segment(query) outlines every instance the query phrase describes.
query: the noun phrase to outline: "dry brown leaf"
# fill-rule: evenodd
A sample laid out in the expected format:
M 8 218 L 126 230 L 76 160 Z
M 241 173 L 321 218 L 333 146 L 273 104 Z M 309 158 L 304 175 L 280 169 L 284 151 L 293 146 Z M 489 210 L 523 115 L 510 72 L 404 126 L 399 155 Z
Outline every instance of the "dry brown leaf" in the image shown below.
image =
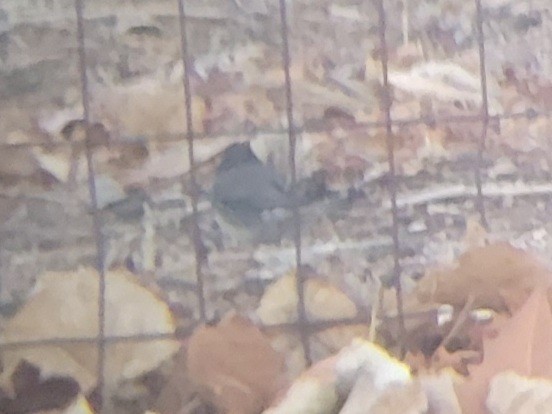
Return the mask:
M 68 121 L 64 127 L 59 130 L 52 133 L 52 137 L 58 135 L 60 139 L 72 145 L 64 146 L 54 146 L 53 148 L 35 147 L 30 149 L 36 163 L 42 171 L 47 173 L 60 182 L 66 182 L 81 176 L 85 180 L 88 173 L 87 171 L 84 144 L 87 138 L 89 143 L 94 147 L 96 162 L 111 157 L 111 150 L 106 147 L 110 141 L 110 136 L 103 124 L 90 122 L 87 135 L 86 123 L 81 119 L 76 118 Z
M 504 371 L 511 370 L 521 375 L 536 376 L 552 379 L 552 360 L 550 348 L 552 341 L 552 315 L 546 289 L 535 289 L 521 309 L 506 323 L 502 327 L 496 338 L 484 340 L 484 358 L 481 364 L 470 369 L 470 377 L 455 388 L 464 412 L 473 414 L 485 413 L 485 403 L 488 393 L 489 382 L 497 374 Z
M 283 370 L 284 366 L 283 357 L 276 352 L 262 333 L 249 321 L 249 320 L 232 313 L 225 316 L 217 326 L 203 326 L 197 329 L 189 340 L 187 362 L 190 378 L 205 390 L 204 397 L 211 402 L 221 411 L 230 414 L 255 414 L 267 407 L 277 393 L 284 385 Z
M 499 311 L 507 309 L 513 314 L 526 299 L 535 287 L 540 284 L 549 285 L 552 280 L 550 270 L 536 255 L 516 248 L 508 243 L 497 243 L 472 249 L 461 255 L 455 268 L 431 269 L 419 283 L 417 289 L 420 300 L 441 303 L 448 303 L 458 307 L 463 307 L 469 295 L 475 295 L 474 307 L 489 308 Z
M 11 381 L 13 386 L 13 398 L 9 398 L 3 395 L 0 399 L 0 412 L 5 413 L 16 413 L 31 412 L 51 410 L 58 410 L 68 406 L 79 396 L 79 384 L 73 379 L 66 377 L 41 377 L 39 369 L 23 360 L 17 367 L 11 377 Z
M 34 293 L 20 311 L 5 324 L 1 339 L 5 342 L 28 341 L 50 339 L 54 336 L 58 338 L 96 338 L 98 334 L 98 297 L 99 277 L 95 270 L 82 268 L 74 272 L 47 272 L 39 277 Z M 175 325 L 167 305 L 149 290 L 139 284 L 131 273 L 124 270 L 115 270 L 106 273 L 105 311 L 106 319 L 105 332 L 107 336 L 120 336 L 154 334 L 172 334 L 175 330 Z M 96 343 L 69 343 L 60 345 L 7 349 L 2 352 L 4 368 L 1 380 L 9 387 L 9 377 L 19 362 L 23 359 L 40 368 L 42 376 L 69 376 L 78 382 L 83 392 L 89 392 L 95 385 L 98 359 Z M 160 341 L 108 344 L 106 348 L 105 373 L 107 392 L 113 392 L 122 382 L 134 379 L 143 374 L 154 369 L 178 350 L 179 344 L 175 341 L 166 339 Z
M 460 373 L 467 373 L 467 364 L 481 361 L 480 360 L 480 353 L 472 350 L 459 350 L 451 353 L 441 346 L 435 352 L 432 358 L 432 370 L 439 371 L 445 368 L 451 368 Z
M 461 350 L 453 352 L 449 352 L 441 346 L 434 352 L 431 358 L 426 357 L 422 352 L 407 353 L 405 357 L 405 361 L 412 369 L 416 374 L 434 374 L 443 370 L 452 369 L 456 372 L 462 374 L 468 374 L 467 365 L 480 362 L 481 358 L 480 352 L 469 350 Z
M 421 352 L 410 352 L 410 351 L 405 354 L 404 362 L 408 364 L 411 368 L 413 372 L 417 374 L 421 372 L 425 372 L 430 371 L 431 367 L 429 365 L 429 361 L 427 357 Z
M 445 333 L 443 326 L 446 323 L 442 320 L 449 317 L 453 308 L 449 305 L 442 305 L 435 303 L 421 303 L 414 291 L 403 294 L 402 301 L 403 311 L 405 315 L 404 325 L 406 332 L 406 336 L 404 340 L 404 345 L 409 352 L 421 352 L 427 355 L 431 354 L 437 345 L 436 341 L 443 337 Z M 397 298 L 395 289 L 384 289 L 381 305 L 385 319 L 378 327 L 378 332 L 381 338 L 385 338 L 388 343 L 395 341 L 399 338 L 401 328 L 399 324 Z
M 193 400 L 193 395 L 196 391 L 188 372 L 186 364 L 187 354 L 187 349 L 183 345 L 173 360 L 172 371 L 153 406 L 158 414 L 171 414 L 178 413 L 189 401 Z
M 489 389 L 489 393 L 486 404 L 491 414 L 523 414 L 527 413 L 536 414 L 547 414 L 552 412 L 552 381 L 540 378 L 529 378 L 519 375 L 514 372 L 504 372 L 495 376 L 491 381 Z

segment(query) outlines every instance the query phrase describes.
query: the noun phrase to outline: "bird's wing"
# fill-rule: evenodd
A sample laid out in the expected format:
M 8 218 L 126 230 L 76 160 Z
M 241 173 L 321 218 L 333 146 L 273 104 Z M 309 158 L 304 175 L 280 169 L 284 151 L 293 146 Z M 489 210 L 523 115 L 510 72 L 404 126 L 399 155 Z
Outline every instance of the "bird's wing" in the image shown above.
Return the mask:
M 252 208 L 260 210 L 272 209 L 280 207 L 285 207 L 289 205 L 289 198 L 285 191 L 283 186 L 276 173 L 272 170 L 261 164 L 248 164 L 236 167 L 217 176 L 213 189 L 213 196 L 215 200 L 229 206 L 233 204 L 237 205 L 246 205 Z

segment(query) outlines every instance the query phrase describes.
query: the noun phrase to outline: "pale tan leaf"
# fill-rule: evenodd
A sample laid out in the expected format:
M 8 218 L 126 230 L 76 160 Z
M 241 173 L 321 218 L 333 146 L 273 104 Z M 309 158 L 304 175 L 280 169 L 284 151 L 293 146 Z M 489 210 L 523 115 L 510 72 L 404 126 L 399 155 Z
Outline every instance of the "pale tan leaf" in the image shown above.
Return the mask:
M 403 385 L 407 388 L 412 382 L 408 366 L 392 358 L 385 350 L 374 344 L 364 340 L 358 339 L 335 355 L 319 362 L 302 374 L 291 386 L 283 398 L 272 408 L 265 412 L 270 414 L 329 413 L 334 413 L 337 408 L 338 396 L 346 397 L 354 387 L 360 375 L 365 375 L 370 385 L 369 393 L 374 397 L 373 404 L 374 413 L 378 413 L 391 403 L 388 399 L 387 392 L 392 395 L 394 388 Z M 411 407 L 419 407 L 424 405 L 425 398 L 417 391 Z M 360 384 L 358 391 L 362 391 L 364 385 Z M 365 399 L 362 407 L 367 408 Z
M 552 412 L 552 382 L 550 379 L 534 378 L 530 378 L 519 375 L 514 372 L 508 371 L 494 376 L 490 383 L 489 389 L 489 393 L 486 404 L 491 414 L 523 414 L 527 413 L 536 414 L 547 414 Z
M 369 374 L 376 390 L 380 391 L 386 389 L 390 384 L 401 383 L 409 383 L 411 380 L 410 368 L 390 355 L 388 351 L 373 343 L 360 338 L 357 338 L 348 346 L 341 350 L 337 356 L 336 367 L 336 372 L 340 379 L 341 386 L 347 384 L 352 385 L 359 373 L 359 369 Z
M 190 166 L 187 142 L 179 142 L 170 144 L 166 147 L 152 153 L 147 161 L 140 168 L 130 171 L 125 175 L 124 182 L 127 184 L 135 184 L 147 181 L 152 178 L 164 179 L 176 177 L 180 176 L 189 172 Z M 199 140 L 194 145 L 194 159 L 196 163 L 200 164 L 212 158 L 221 152 L 229 145 L 240 140 L 235 138 L 226 138 L 222 139 L 203 141 Z
M 185 133 L 186 129 L 185 102 L 182 81 L 172 82 L 168 80 L 162 80 L 158 77 L 142 78 L 127 84 L 112 85 L 108 88 L 97 88 L 94 98 L 96 117 L 111 131 L 120 136 L 156 138 Z M 192 96 L 193 129 L 197 132 L 203 132 L 203 121 L 207 110 L 205 103 L 200 97 Z
M 99 278 L 96 270 L 81 268 L 73 272 L 47 272 L 39 277 L 34 293 L 19 312 L 6 323 L 2 336 L 3 342 L 38 340 L 56 338 L 96 338 L 98 334 L 98 296 Z M 106 319 L 105 332 L 107 336 L 119 336 L 175 333 L 175 324 L 167 305 L 148 289 L 140 285 L 133 275 L 123 270 L 114 270 L 106 273 L 105 310 Z M 70 343 L 61 345 L 4 350 L 2 354 L 4 365 L 2 379 L 5 384 L 9 383 L 9 377 L 21 359 L 30 361 L 43 371 L 43 375 L 66 375 L 74 378 L 86 393 L 95 385 L 95 374 L 97 370 L 97 345 L 93 343 Z M 124 342 L 106 345 L 106 387 L 112 391 L 122 382 L 133 379 L 155 368 L 178 350 L 179 344 L 175 341 L 166 339 L 152 342 Z
M 329 283 L 318 279 L 306 279 L 305 284 L 305 306 L 308 320 L 331 320 L 352 318 L 357 315 L 357 308 L 354 302 L 343 292 Z M 292 323 L 297 321 L 297 313 L 298 299 L 295 275 L 286 275 L 271 285 L 265 292 L 256 311 L 257 315 L 265 325 L 273 324 Z M 322 330 L 311 337 L 314 352 L 317 359 L 324 358 L 348 345 L 356 337 L 368 337 L 370 327 L 366 324 L 346 324 Z M 291 378 L 295 377 L 306 367 L 301 343 L 295 335 L 286 332 L 278 333 L 271 334 L 271 340 L 275 348 L 286 355 L 287 370 Z
M 421 414 L 427 412 L 428 402 L 419 383 L 415 382 L 401 383 L 392 383 L 383 390 L 376 389 L 373 381 L 370 375 L 366 372 L 362 372 L 355 383 L 340 414 Z
M 309 279 L 305 281 L 305 307 L 309 318 L 322 320 L 348 318 L 356 316 L 357 312 L 356 305 L 346 294 L 330 284 L 321 280 Z M 264 324 L 288 323 L 297 321 L 297 307 L 298 301 L 296 277 L 291 274 L 279 279 L 268 288 L 262 298 L 256 312 Z
M 429 412 L 433 414 L 462 414 L 459 402 L 454 390 L 454 382 L 458 380 L 458 376 L 455 372 L 444 370 L 440 374 L 432 375 L 424 375 L 419 377 L 420 382 L 428 399 L 429 405 Z
M 275 407 L 265 410 L 263 414 L 331 414 L 335 412 L 339 400 L 339 396 L 334 384 L 330 382 L 319 381 L 313 378 L 300 378 L 295 382 L 287 393 L 285 399 Z
M 337 356 L 335 355 L 316 363 L 306 371 L 299 377 L 293 383 L 281 398 L 275 401 L 272 407 L 264 411 L 264 414 L 298 414 L 302 413 L 323 414 L 329 414 L 335 412 L 339 399 L 336 380 L 335 367 Z

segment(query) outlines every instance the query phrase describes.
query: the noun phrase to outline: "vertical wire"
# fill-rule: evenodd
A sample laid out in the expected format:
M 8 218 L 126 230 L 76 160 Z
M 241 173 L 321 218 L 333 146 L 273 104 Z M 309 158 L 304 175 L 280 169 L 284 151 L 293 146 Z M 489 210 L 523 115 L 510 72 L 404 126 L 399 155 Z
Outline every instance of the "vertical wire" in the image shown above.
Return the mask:
M 485 149 L 487 137 L 489 122 L 488 95 L 486 68 L 485 47 L 483 28 L 483 17 L 481 0 L 475 0 L 476 10 L 476 23 L 480 73 L 481 89 L 481 97 L 482 101 L 481 108 L 482 129 L 478 144 L 478 149 L 475 169 L 476 199 L 476 207 L 480 216 L 481 225 L 488 229 L 488 223 L 486 215 L 483 192 L 482 188 L 483 184 L 482 174 L 483 156 Z
M 197 282 L 197 293 L 200 317 L 202 321 L 206 321 L 206 305 L 204 289 L 203 263 L 205 259 L 205 251 L 201 237 L 199 225 L 199 220 L 198 199 L 199 195 L 198 186 L 196 178 L 196 169 L 194 157 L 194 136 L 193 123 L 192 100 L 189 72 L 191 66 L 191 62 L 188 50 L 188 43 L 186 22 L 187 20 L 185 11 L 184 0 L 178 0 L 179 17 L 181 41 L 181 56 L 183 67 L 183 80 L 186 118 L 187 128 L 186 133 L 188 145 L 188 153 L 190 169 L 190 183 L 191 188 L 190 192 L 192 208 L 192 242 L 194 247 L 195 259 L 195 267 Z
M 296 188 L 297 179 L 296 158 L 296 136 L 293 109 L 293 98 L 290 71 L 290 66 L 291 62 L 289 48 L 289 39 L 287 13 L 286 0 L 279 0 L 281 25 L 282 51 L 283 65 L 285 80 L 286 108 L 286 112 L 288 127 L 289 149 L 289 163 L 291 171 L 291 185 L 292 189 Z M 305 303 L 305 281 L 304 272 L 302 266 L 302 257 L 301 242 L 302 238 L 301 229 L 301 220 L 297 201 L 297 197 L 294 190 L 293 216 L 294 224 L 294 238 L 296 265 L 296 273 L 298 304 L 297 308 L 298 318 L 299 332 L 305 358 L 307 365 L 312 364 L 312 356 L 309 338 L 308 325 Z
M 98 365 L 97 369 L 98 383 L 97 387 L 99 391 L 100 407 L 102 407 L 105 395 L 104 391 L 105 375 L 105 298 L 106 283 L 105 262 L 105 244 L 102 232 L 102 220 L 98 206 L 92 144 L 90 141 L 90 100 L 87 73 L 83 9 L 83 0 L 75 0 L 75 8 L 77 20 L 77 32 L 78 48 L 79 66 L 83 112 L 83 118 L 85 129 L 85 151 L 87 164 L 88 180 L 88 187 L 91 201 L 93 217 L 93 229 L 97 253 L 97 267 L 99 274 L 98 311 Z
M 386 133 L 387 157 L 389 173 L 388 188 L 391 205 L 392 219 L 392 229 L 393 251 L 394 267 L 393 272 L 394 284 L 396 292 L 399 327 L 399 341 L 401 348 L 401 353 L 404 357 L 404 345 L 405 335 L 404 314 L 400 258 L 400 247 L 398 223 L 397 192 L 397 182 L 394 154 L 393 127 L 391 112 L 391 97 L 388 76 L 388 50 L 386 38 L 386 17 L 384 5 L 384 0 L 378 0 L 378 6 L 379 22 L 378 26 L 380 42 L 382 69 L 383 101 Z

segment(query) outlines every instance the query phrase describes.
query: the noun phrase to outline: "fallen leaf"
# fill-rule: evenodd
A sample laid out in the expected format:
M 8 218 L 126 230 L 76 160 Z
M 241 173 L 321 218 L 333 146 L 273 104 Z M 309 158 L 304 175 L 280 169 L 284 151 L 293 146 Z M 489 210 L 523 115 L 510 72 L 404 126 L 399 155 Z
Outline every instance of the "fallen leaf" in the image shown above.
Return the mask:
M 428 399 L 429 405 L 429 412 L 433 414 L 462 414 L 459 402 L 454 389 L 454 384 L 458 379 L 458 375 L 448 369 L 439 374 L 427 375 L 421 375 L 418 379 L 421 384 Z
M 417 288 L 418 297 L 425 302 L 448 303 L 460 308 L 464 306 L 467 299 L 472 294 L 475 298 L 473 308 L 489 308 L 499 311 L 508 309 L 512 314 L 522 305 L 535 287 L 541 284 L 549 285 L 552 279 L 550 270 L 536 255 L 516 248 L 508 243 L 497 243 L 485 246 L 477 247 L 466 252 L 459 257 L 457 267 L 450 268 L 431 269 L 419 282 Z
M 0 153 L 0 176 L 16 176 L 20 177 L 29 176 L 38 170 L 39 167 L 33 154 L 28 147 L 18 147 L 16 146 L 12 147 L 6 146 Z
M 187 369 L 187 351 L 186 346 L 182 346 L 174 359 L 174 363 L 172 367 L 172 371 L 167 380 L 153 406 L 158 414 L 171 414 L 178 413 L 187 402 L 193 399 L 193 394 L 197 391 L 191 379 Z
M 251 123 L 257 126 L 262 126 L 266 128 L 277 128 L 280 124 L 281 114 L 274 103 L 268 98 L 266 87 L 262 86 L 260 87 L 252 86 L 246 91 L 241 91 L 238 93 L 227 93 L 220 96 L 213 100 L 212 107 L 212 117 L 227 117 L 231 119 L 232 125 L 225 124 L 225 129 L 236 130 L 243 130 L 246 123 Z
M 318 279 L 310 278 L 305 281 L 305 308 L 308 318 L 315 320 L 328 320 L 346 318 L 354 318 L 357 314 L 356 304 L 342 291 L 328 283 Z M 268 287 L 259 304 L 256 313 L 264 324 L 276 324 L 289 323 L 297 321 L 297 308 L 298 304 L 297 283 L 295 275 L 290 274 L 281 278 Z
M 530 378 L 519 375 L 514 372 L 509 371 L 494 376 L 490 383 L 489 394 L 486 403 L 487 407 L 492 414 L 523 414 L 527 413 L 536 414 L 547 414 L 552 412 L 552 382 L 550 379 L 534 378 Z
M 387 399 L 386 392 L 397 386 L 411 384 L 412 379 L 408 366 L 393 358 L 383 348 L 362 339 L 355 339 L 353 343 L 343 349 L 337 354 L 318 362 L 302 374 L 290 387 L 282 398 L 274 403 L 273 407 L 265 411 L 265 414 L 337 413 L 340 398 L 346 398 L 354 387 L 360 375 L 365 375 L 370 384 L 370 392 L 374 398 L 373 402 L 374 408 L 385 406 Z
M 40 169 L 50 174 L 59 182 L 67 182 L 71 168 L 71 160 L 70 156 L 71 152 L 68 148 L 62 148 L 56 151 L 47 151 L 40 147 L 30 148 L 30 151 Z
M 117 136 L 130 137 L 146 137 L 156 139 L 186 133 L 185 103 L 182 80 L 174 81 L 157 76 L 149 78 L 141 78 L 125 84 L 111 85 L 107 88 L 97 88 L 93 100 L 96 117 L 101 120 L 104 125 Z M 196 133 L 203 131 L 203 122 L 207 109 L 205 102 L 197 96 L 192 96 L 192 117 L 193 128 Z
M 307 319 L 311 321 L 327 321 L 354 318 L 358 311 L 355 303 L 343 292 L 328 282 L 318 279 L 310 278 L 305 281 L 305 307 Z M 297 308 L 298 304 L 297 283 L 294 275 L 289 274 L 283 277 L 268 287 L 260 302 L 256 313 L 264 325 L 271 325 L 293 323 L 297 321 Z M 344 324 L 319 331 L 311 337 L 315 359 L 324 358 L 348 345 L 356 337 L 367 337 L 369 332 L 369 326 L 365 324 Z M 277 332 L 270 335 L 274 348 L 286 355 L 286 362 L 290 379 L 295 377 L 306 367 L 301 343 L 297 335 L 286 332 Z
M 185 340 L 181 348 L 171 362 L 170 367 L 170 372 L 166 374 L 167 378 L 158 393 L 155 401 L 151 407 L 152 413 L 159 414 L 188 414 L 202 412 L 206 411 L 211 412 L 213 407 L 202 400 L 199 387 L 190 377 L 187 365 L 187 340 Z M 151 383 L 158 384 L 157 378 L 153 378 Z
M 268 409 L 263 412 L 265 414 L 301 414 L 305 413 L 328 414 L 335 413 L 339 402 L 339 395 L 337 391 L 333 371 L 334 358 L 330 358 L 319 362 L 311 368 L 302 376 L 297 379 L 287 391 L 284 397 L 275 406 Z
M 356 379 L 359 373 L 359 368 L 370 374 L 372 380 L 377 391 L 381 391 L 387 388 L 390 384 L 410 382 L 412 379 L 409 366 L 399 361 L 390 355 L 388 351 L 381 347 L 373 343 L 357 337 L 351 344 L 340 351 L 337 357 L 336 364 L 336 372 L 340 379 L 341 385 L 350 388 Z
M 363 372 L 357 380 L 340 414 L 422 414 L 427 413 L 428 407 L 428 401 L 419 383 L 414 381 L 406 383 L 393 383 L 383 391 L 375 390 L 373 382 L 368 374 Z
M 488 241 L 488 234 L 487 230 L 483 227 L 478 219 L 474 217 L 471 217 L 466 220 L 466 231 L 464 237 L 463 243 L 466 249 L 469 250 L 485 246 Z
M 35 413 L 36 414 L 95 414 L 88 402 L 84 396 L 79 394 L 75 400 L 66 408 L 61 410 L 57 410 L 43 411 Z
M 435 352 L 432 358 L 432 363 L 431 368 L 435 371 L 439 371 L 445 368 L 451 368 L 460 373 L 467 373 L 467 364 L 481 361 L 480 360 L 480 353 L 476 351 L 467 349 L 459 350 L 452 352 L 450 352 L 441 346 Z
M 68 377 L 59 377 L 41 378 L 39 369 L 25 361 L 21 361 L 11 376 L 12 383 L 15 395 L 14 398 L 0 398 L 0 411 L 16 413 L 31 412 L 56 409 L 68 406 L 79 394 L 79 385 L 72 379 Z
M 82 338 L 95 339 L 98 334 L 98 301 L 99 279 L 97 272 L 87 267 L 73 272 L 47 272 L 39 277 L 34 292 L 19 312 L 11 319 L 6 322 L 2 335 L 2 342 L 33 341 L 47 340 L 53 338 Z M 115 270 L 106 273 L 105 310 L 105 335 L 110 336 L 122 336 L 164 334 L 174 334 L 175 324 L 167 305 L 148 289 L 140 285 L 131 273 L 124 270 Z M 14 348 L 2 350 L 4 369 L 1 379 L 3 384 L 9 388 L 9 377 L 22 359 L 39 368 L 42 377 L 67 376 L 77 381 L 85 394 L 95 387 L 98 358 L 96 343 L 68 343 L 67 344 Z M 132 380 L 154 369 L 178 350 L 179 344 L 170 338 L 157 341 L 137 342 L 123 342 L 106 345 L 105 362 L 105 385 L 109 395 L 123 382 Z
M 472 107 L 479 106 L 481 102 L 480 81 L 479 77 L 455 63 L 447 62 L 430 61 L 414 65 L 407 71 L 389 71 L 389 82 L 397 88 L 417 97 L 430 96 L 438 101 L 447 102 L 461 101 L 465 106 Z M 493 112 L 500 111 L 500 104 L 494 95 L 496 92 L 490 92 L 490 105 Z M 492 91 L 497 88 L 491 88 Z
M 190 169 L 189 150 L 187 142 L 172 143 L 161 149 L 152 153 L 143 165 L 136 169 L 132 169 L 124 174 L 124 183 L 127 185 L 135 185 L 140 183 L 147 182 L 151 179 L 167 179 L 177 177 L 188 173 Z M 194 145 L 194 160 L 196 164 L 200 164 L 212 158 L 223 151 L 227 146 L 240 140 L 239 139 L 221 139 L 204 141 L 198 140 Z
M 202 326 L 195 331 L 188 343 L 187 365 L 190 377 L 196 383 L 204 389 L 204 398 L 215 405 L 221 411 L 230 414 L 255 414 L 267 407 L 276 394 L 284 385 L 284 359 L 271 346 L 267 338 L 248 320 L 234 313 L 229 313 L 215 326 Z
M 522 375 L 552 379 L 552 359 L 550 349 L 552 341 L 552 315 L 546 289 L 535 289 L 524 305 L 508 322 L 504 323 L 496 337 L 484 340 L 484 358 L 482 363 L 469 369 L 471 375 L 462 383 L 457 385 L 456 391 L 464 412 L 473 414 L 485 413 L 485 401 L 488 394 L 489 382 L 496 374 L 510 370 Z

